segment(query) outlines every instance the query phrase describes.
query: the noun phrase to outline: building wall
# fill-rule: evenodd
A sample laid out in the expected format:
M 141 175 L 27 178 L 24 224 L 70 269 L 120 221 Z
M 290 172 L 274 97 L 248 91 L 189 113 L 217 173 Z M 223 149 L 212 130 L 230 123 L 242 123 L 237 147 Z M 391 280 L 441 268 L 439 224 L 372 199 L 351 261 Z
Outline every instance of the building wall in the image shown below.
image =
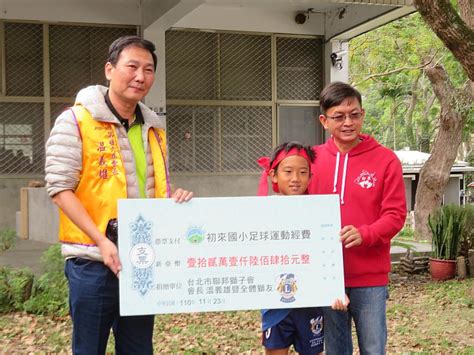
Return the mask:
M 199 195 L 215 196 L 254 195 L 260 168 L 256 162 L 260 156 L 270 154 L 273 147 L 284 141 L 297 140 L 307 144 L 318 144 L 322 142 L 322 131 L 316 118 L 319 108 L 318 98 L 324 82 L 323 41 L 317 36 L 277 35 L 273 33 L 251 33 L 247 32 L 179 30 L 166 31 L 166 112 L 170 170 L 186 187 L 190 186 Z M 189 138 L 184 138 L 189 132 Z
M 294 19 L 297 11 L 291 11 L 287 8 L 269 7 L 265 8 L 261 7 L 221 6 L 217 6 L 209 4 L 203 4 L 185 16 L 173 25 L 173 27 L 182 28 L 196 28 L 253 32 L 294 34 L 305 35 L 324 35 L 325 15 L 322 13 L 312 13 L 304 24 L 297 24 Z
M 46 21 L 56 22 L 97 23 L 141 25 L 141 21 L 140 9 L 137 3 L 127 0 L 103 0 L 99 1 L 89 0 L 44 0 L 40 1 L 22 0 L 2 0 L 0 3 L 0 19 Z
M 444 196 L 444 204 L 451 204 L 460 205 L 461 203 L 461 193 L 462 185 L 461 183 L 462 179 L 462 175 L 451 175 L 447 185 L 446 188 Z
M 461 197 L 462 184 L 463 178 L 463 174 L 451 174 L 450 178 L 448 181 L 443 198 L 443 204 L 453 204 L 458 205 L 463 204 Z M 418 185 L 419 173 L 413 174 L 405 174 L 404 177 L 405 188 L 407 203 L 407 211 L 413 211 L 414 209 L 417 186 Z
M 144 31 L 145 36 L 155 41 L 157 45 L 159 60 L 156 85 L 145 102 L 158 111 L 166 112 L 166 103 L 165 32 L 169 27 L 188 28 L 199 28 L 207 30 L 240 31 L 250 32 L 307 35 L 324 35 L 324 14 L 311 14 L 305 25 L 297 25 L 294 20 L 295 13 L 271 8 L 260 8 L 213 6 L 205 4 L 192 10 L 184 16 L 168 21 L 163 17 Z M 141 20 L 136 4 L 123 0 L 114 0 L 104 1 L 97 4 L 91 0 L 85 0 L 81 2 L 70 0 L 51 0 L 41 6 L 26 0 L 4 0 L 0 19 L 13 21 L 35 19 L 35 21 L 55 21 L 59 18 L 64 22 L 91 23 L 109 23 L 135 25 L 141 25 Z M 253 172 L 236 172 L 232 174 L 186 175 L 173 174 L 175 185 L 189 188 L 195 191 L 197 196 L 223 196 L 254 195 L 258 179 L 258 172 L 256 168 Z M 12 178 L 0 179 L 0 183 L 4 185 L 0 194 L 3 202 L 1 209 L 0 225 L 15 227 L 15 213 L 19 208 L 19 188 L 25 186 L 31 177 L 18 175 Z M 72 101 L 71 95 L 63 94 L 55 100 L 51 93 L 46 93 L 44 102 L 38 102 L 37 98 L 24 98 L 23 101 L 33 100 L 42 110 L 40 120 L 43 124 L 41 128 L 32 130 L 38 134 L 37 147 L 32 151 L 39 151 L 43 146 L 55 116 Z M 347 81 L 347 70 L 325 74 L 325 82 L 335 79 Z M 324 44 L 326 54 L 338 49 L 344 51 L 345 47 L 338 43 Z M 47 53 L 47 46 L 38 46 L 40 52 L 36 57 L 50 59 Z M 276 128 L 277 123 L 273 120 L 272 145 L 278 144 Z M 37 64 L 45 70 L 52 67 L 47 62 Z M 32 159 L 38 162 L 38 174 L 42 169 L 43 161 Z M 45 91 L 52 84 L 45 79 Z M 38 22 L 37 25 L 45 31 L 47 27 Z M 5 118 L 19 115 L 5 114 Z M 74 55 L 74 49 L 65 52 Z M 50 37 L 40 35 L 43 40 Z M 33 117 L 30 113 L 24 117 Z M 321 58 L 322 63 L 328 60 Z M 75 40 L 68 43 L 76 44 Z M 90 11 L 92 6 L 95 11 Z M 71 92 L 76 90 L 72 87 Z
M 4 21 L 0 19 L 0 202 L 0 228 L 8 227 L 15 228 L 15 214 L 20 208 L 20 188 L 28 186 L 29 180 L 44 180 L 44 146 L 55 119 L 65 108 L 71 105 L 78 90 L 84 86 L 100 83 L 105 84 L 104 67 L 108 47 L 111 41 L 121 35 L 138 32 L 136 27 L 67 25 L 32 23 L 17 21 Z
M 184 29 L 203 29 L 211 31 L 241 31 L 245 33 L 275 33 L 287 35 L 303 35 L 324 36 L 325 15 L 320 13 L 311 14 L 304 25 L 296 24 L 294 20 L 295 12 L 287 9 L 267 8 L 251 8 L 237 5 L 233 7 L 203 4 L 194 8 L 190 5 L 180 4 L 151 24 L 144 29 L 144 36 L 156 43 L 159 59 L 155 84 L 145 101 L 157 111 L 168 112 L 166 93 L 166 73 L 167 59 L 165 54 L 166 42 L 166 32 L 170 27 Z M 258 171 L 250 174 L 235 173 L 230 175 L 208 174 L 172 174 L 172 181 L 177 186 L 181 186 L 194 190 L 197 196 L 222 196 L 253 195 L 256 190 L 256 184 L 258 180 Z M 324 44 L 323 55 L 321 59 L 324 70 L 323 79 L 324 83 L 337 80 L 348 82 L 348 42 L 332 41 Z M 330 55 L 336 51 L 343 61 L 341 70 L 330 65 Z M 274 117 L 273 132 L 273 145 L 277 144 L 282 135 L 277 133 L 277 123 Z M 317 141 L 324 139 L 321 130 L 315 134 Z M 169 153 L 172 159 L 174 150 Z M 317 130 L 320 124 L 316 121 Z M 166 119 L 170 122 L 169 114 Z
M 256 173 L 255 174 L 227 175 L 199 176 L 185 176 L 187 175 L 175 176 L 171 175 L 171 181 L 174 188 L 184 188 L 193 191 L 195 197 L 208 197 L 231 196 L 256 196 L 260 174 Z
M 241 196 L 255 196 L 257 189 L 260 176 L 258 173 L 249 175 L 226 175 L 204 176 L 176 176 L 171 175 L 171 181 L 174 188 L 184 188 L 193 191 L 196 197 Z M 29 211 L 30 239 L 42 241 L 53 242 L 57 239 L 57 210 L 52 203 L 46 193 L 45 189 L 29 189 Z M 0 229 L 5 228 L 16 228 L 16 212 L 20 210 L 20 188 L 27 187 L 31 178 L 24 178 L 4 179 L 0 179 L 0 215 Z

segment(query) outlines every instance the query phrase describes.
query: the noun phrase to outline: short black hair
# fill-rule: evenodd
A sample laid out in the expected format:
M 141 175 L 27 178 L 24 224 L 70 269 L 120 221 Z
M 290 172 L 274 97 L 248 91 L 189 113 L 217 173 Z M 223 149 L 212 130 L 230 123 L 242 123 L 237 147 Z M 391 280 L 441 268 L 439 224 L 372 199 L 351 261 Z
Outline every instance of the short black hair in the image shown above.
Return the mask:
M 293 141 L 289 141 L 291 142 L 285 142 L 276 147 L 272 153 L 270 159 L 270 165 L 271 167 L 273 163 L 276 158 L 281 151 L 289 152 L 291 149 L 295 148 L 299 150 L 304 150 L 308 156 L 310 160 L 311 163 L 313 163 L 315 158 L 315 153 L 311 147 L 309 146 L 305 146 L 299 142 Z M 278 165 L 273 169 L 277 170 L 278 166 Z
M 155 46 L 152 42 L 145 39 L 141 37 L 133 35 L 126 35 L 128 36 L 123 36 L 117 39 L 111 44 L 109 48 L 107 62 L 110 62 L 114 67 L 117 63 L 120 55 L 123 50 L 128 47 L 136 47 L 145 49 L 149 51 L 153 58 L 154 65 L 154 69 L 156 70 L 157 64 L 157 57 L 155 53 Z
M 357 99 L 362 108 L 362 100 L 360 92 L 350 85 L 346 83 L 336 81 L 327 85 L 322 91 L 320 95 L 320 103 L 321 113 L 325 113 L 328 109 L 334 106 L 340 105 L 343 101 L 349 98 L 353 98 Z

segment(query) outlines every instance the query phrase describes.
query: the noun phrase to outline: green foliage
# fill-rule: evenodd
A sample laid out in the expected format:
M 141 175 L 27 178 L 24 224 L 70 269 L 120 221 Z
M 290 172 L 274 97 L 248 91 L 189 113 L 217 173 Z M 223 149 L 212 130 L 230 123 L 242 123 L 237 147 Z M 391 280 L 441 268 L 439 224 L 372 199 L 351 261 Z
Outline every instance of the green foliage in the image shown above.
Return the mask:
M 32 297 L 24 303 L 23 309 L 30 313 L 39 314 L 63 316 L 68 313 L 68 288 L 67 281 L 64 275 L 64 261 L 60 251 L 60 244 L 51 246 L 43 255 L 42 260 L 42 265 L 45 271 L 43 275 L 36 280 L 33 286 Z
M 15 245 L 16 238 L 16 231 L 12 229 L 8 228 L 7 228 L 0 231 L 0 252 L 8 249 Z
M 428 217 L 428 224 L 432 234 L 432 239 L 433 257 L 438 259 L 455 260 L 458 254 L 460 243 L 462 239 L 465 228 L 467 215 L 466 210 L 463 206 L 453 205 L 444 205 Z
M 38 278 L 35 278 L 31 271 L 27 269 L 16 270 L 9 268 L 0 268 L 0 312 L 25 311 L 31 313 L 58 316 L 65 316 L 68 312 L 68 286 L 63 272 L 64 266 L 64 261 L 61 255 L 59 245 L 52 245 L 43 255 L 42 262 L 45 273 Z
M 434 98 L 433 90 L 430 82 L 423 71 L 423 63 L 440 63 L 446 69 L 454 86 L 461 89 L 467 78 L 461 66 L 451 53 L 422 20 L 419 14 L 415 13 L 357 37 L 350 41 L 350 64 L 351 82 L 362 92 L 366 114 L 364 131 L 374 136 L 380 142 L 393 149 L 407 148 L 428 152 L 434 136 L 440 111 L 440 105 Z M 459 109 L 466 115 L 465 138 L 467 140 L 469 129 L 472 133 L 472 106 L 468 114 L 469 107 Z
M 28 269 L 15 270 L 10 268 L 5 267 L 0 269 L 0 312 L 3 313 L 22 309 L 23 303 L 30 297 L 34 278 L 32 272 Z
M 410 240 L 414 241 L 415 240 L 414 235 L 414 229 L 410 226 L 406 226 L 398 233 L 397 238 L 405 240 Z
M 416 251 L 416 246 L 408 242 L 402 241 L 396 239 L 392 239 L 391 244 L 391 246 L 396 246 L 404 248 L 408 250 L 411 250 Z
M 42 256 L 41 260 L 41 264 L 43 269 L 45 273 L 52 273 L 59 274 L 63 275 L 65 262 L 63 257 L 61 254 L 61 244 L 54 244 L 45 251 Z
M 395 246 L 404 248 L 408 250 L 415 251 L 416 251 L 416 246 L 410 243 L 409 241 L 415 241 L 414 236 L 414 232 L 413 228 L 409 226 L 405 226 L 391 241 L 391 246 Z
M 464 206 L 465 211 L 466 215 L 466 220 L 463 231 L 462 236 L 461 245 L 459 255 L 464 256 L 468 260 L 468 253 L 469 249 L 474 249 L 474 205 L 469 204 Z

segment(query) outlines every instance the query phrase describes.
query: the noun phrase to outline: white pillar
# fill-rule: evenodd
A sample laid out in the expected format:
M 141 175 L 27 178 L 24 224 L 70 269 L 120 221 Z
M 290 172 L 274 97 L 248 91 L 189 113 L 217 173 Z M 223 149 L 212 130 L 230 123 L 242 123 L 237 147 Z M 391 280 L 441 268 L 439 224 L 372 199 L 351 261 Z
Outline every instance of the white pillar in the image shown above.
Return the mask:
M 348 83 L 349 79 L 349 43 L 346 41 L 332 40 L 325 44 L 324 60 L 325 66 L 325 84 L 336 81 L 339 81 Z
M 154 84 L 146 98 L 146 104 L 154 110 L 166 114 L 166 72 L 165 49 L 165 32 L 185 16 L 198 7 L 205 1 L 203 0 L 194 0 L 192 1 L 180 1 L 175 6 L 168 10 L 149 26 L 143 29 L 143 37 L 155 43 L 158 60 Z M 150 9 L 146 9 L 145 10 L 150 11 Z

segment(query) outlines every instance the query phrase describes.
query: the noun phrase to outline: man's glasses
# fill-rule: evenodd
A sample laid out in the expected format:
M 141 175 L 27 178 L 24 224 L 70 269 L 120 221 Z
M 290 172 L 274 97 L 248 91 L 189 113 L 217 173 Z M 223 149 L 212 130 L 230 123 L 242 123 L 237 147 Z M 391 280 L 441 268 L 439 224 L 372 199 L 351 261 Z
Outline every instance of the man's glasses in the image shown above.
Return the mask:
M 352 120 L 359 120 L 363 116 L 363 112 L 351 112 L 353 113 L 345 114 L 338 114 L 334 116 L 325 115 L 325 117 L 326 117 L 335 121 L 336 122 L 340 123 L 346 120 L 347 117 L 351 119 Z

